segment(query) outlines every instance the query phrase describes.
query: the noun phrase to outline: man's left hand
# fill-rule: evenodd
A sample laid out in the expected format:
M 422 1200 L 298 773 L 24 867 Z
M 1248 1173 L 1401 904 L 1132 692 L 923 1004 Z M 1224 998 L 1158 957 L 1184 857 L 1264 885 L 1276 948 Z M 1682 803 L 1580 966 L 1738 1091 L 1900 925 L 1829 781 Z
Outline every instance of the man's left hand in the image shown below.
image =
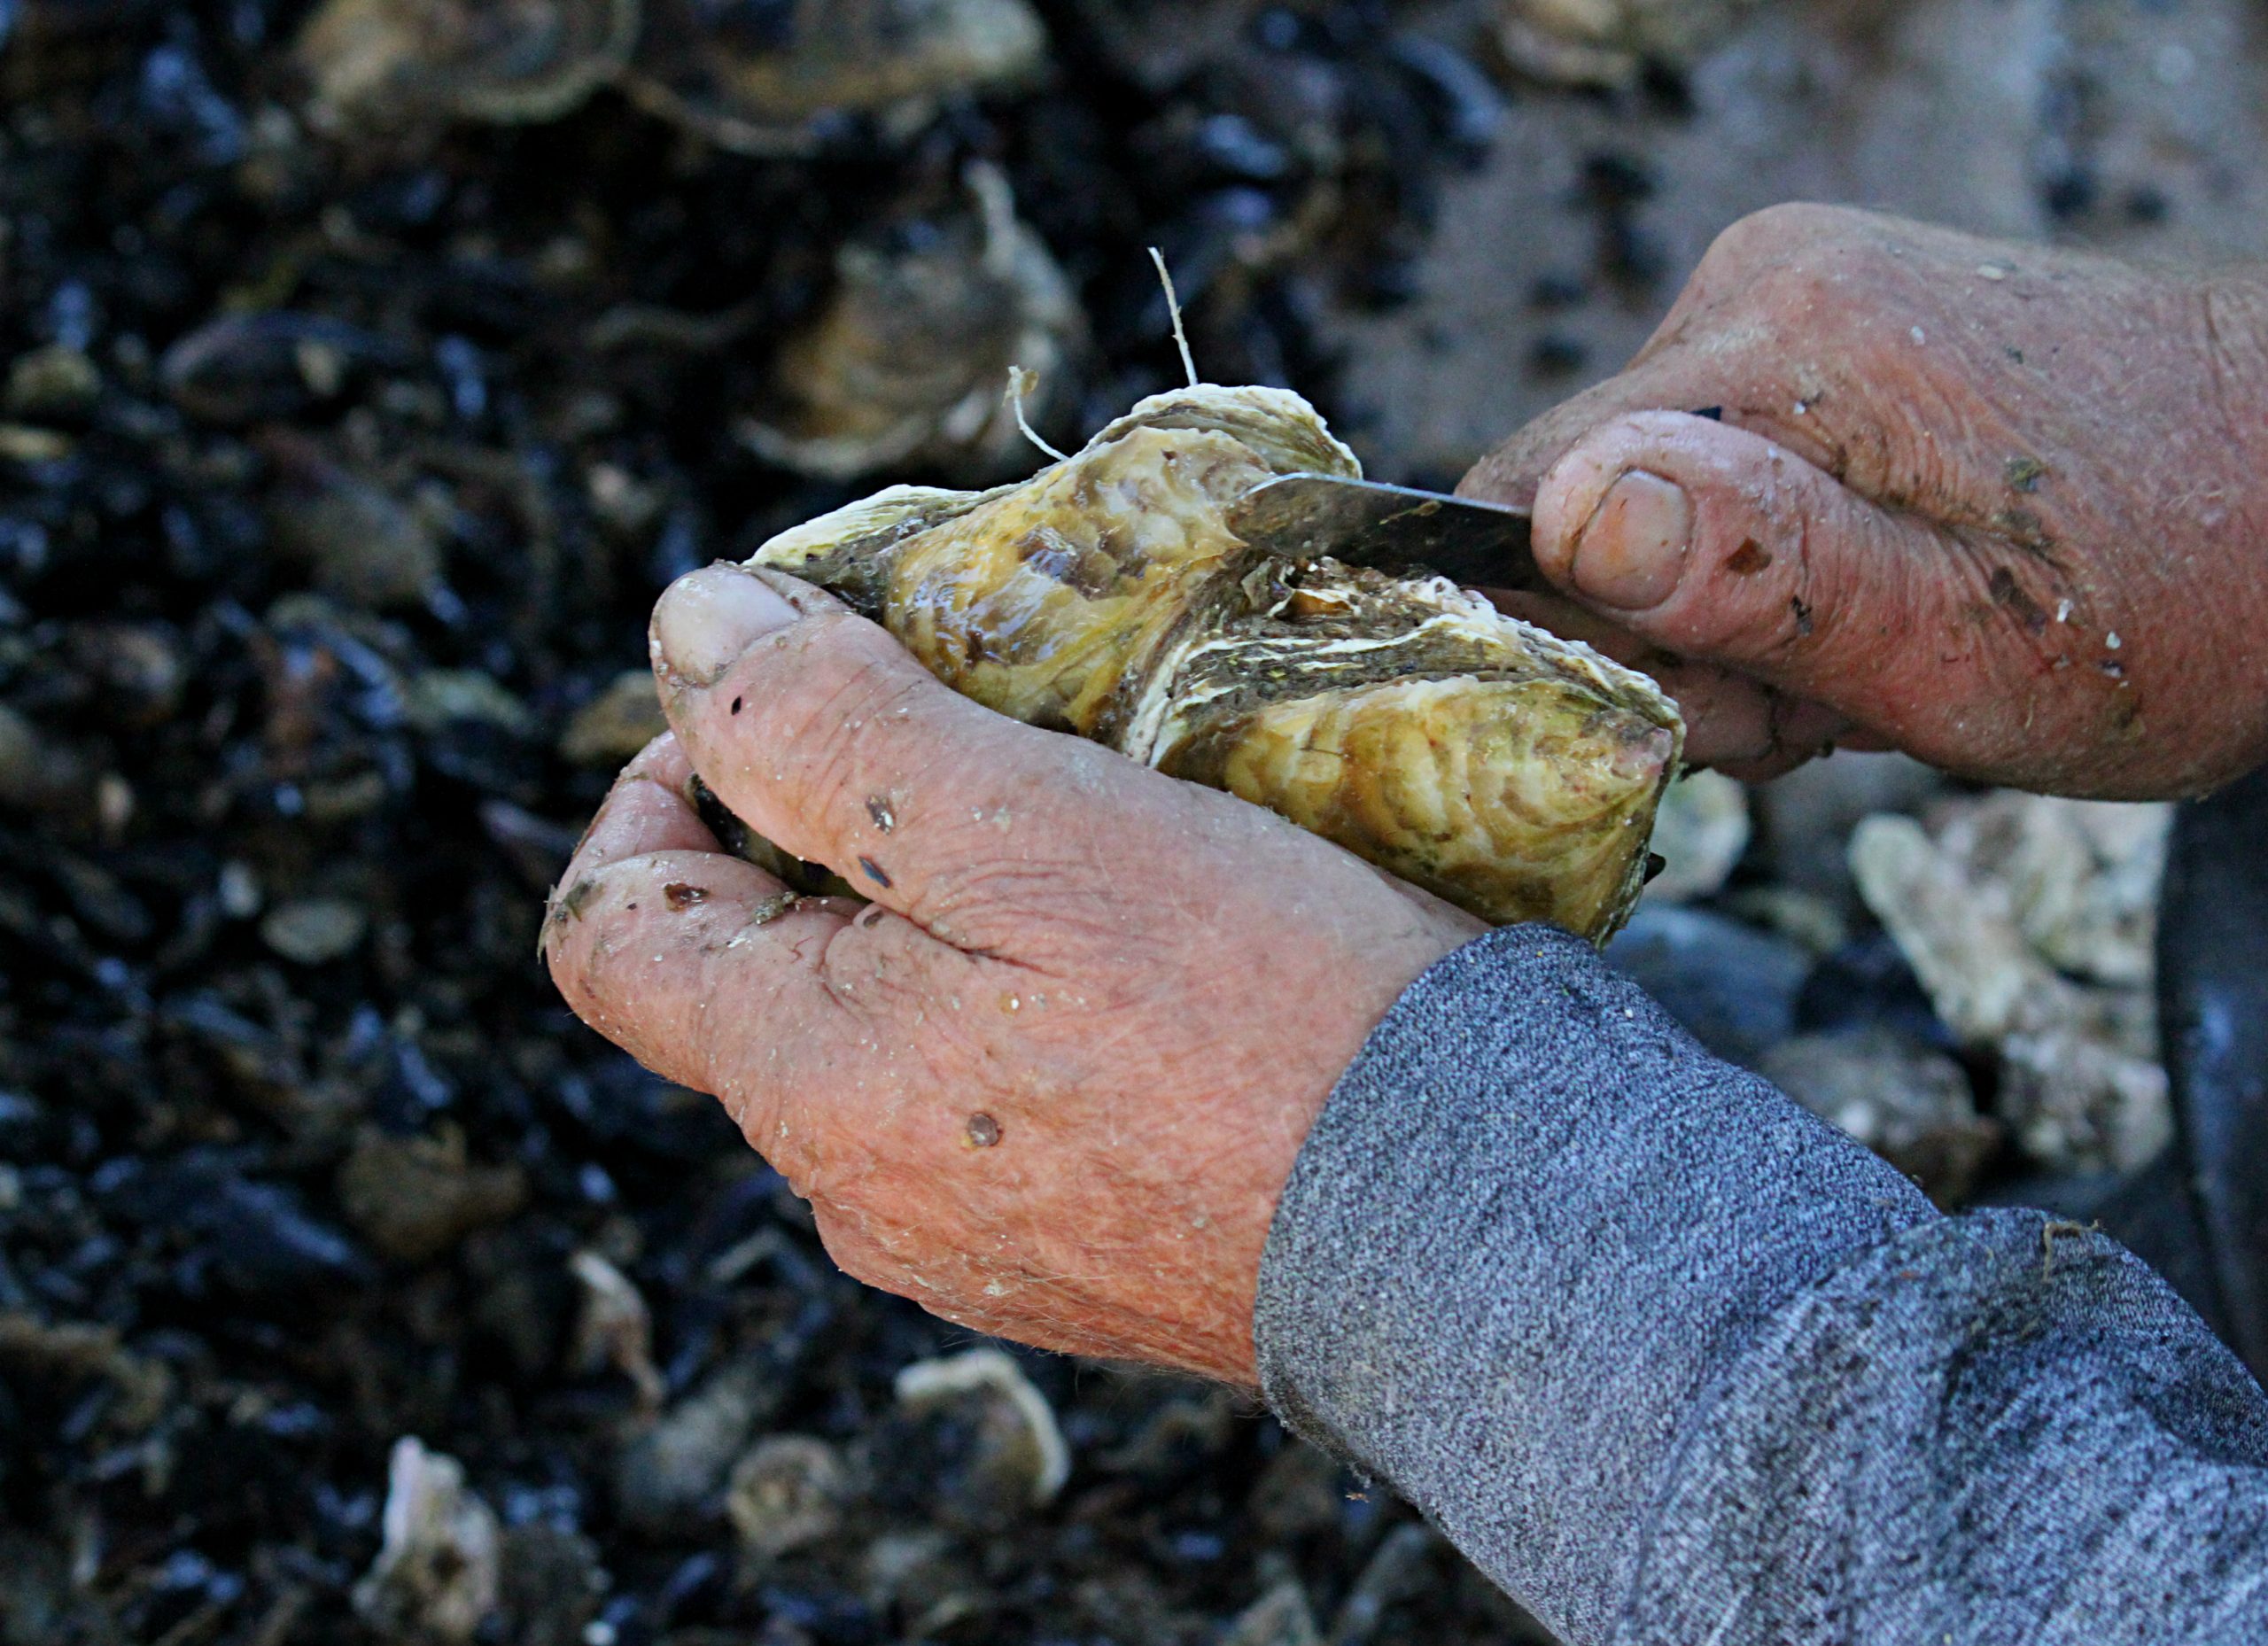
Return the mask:
M 878 627 L 791 579 L 718 565 L 680 580 L 656 608 L 652 646 L 672 730 L 626 769 L 568 869 L 545 928 L 545 954 L 557 984 L 582 1019 L 666 1077 L 720 1097 L 749 1139 L 812 1203 L 827 1250 L 847 1271 L 956 1322 L 1049 1348 L 1138 1360 L 1253 1384 L 1252 1306 L 1270 1222 L 1300 1145 L 1338 1078 L 1408 983 L 1484 928 L 1469 917 L 1246 802 L 1169 778 L 1093 744 L 1017 725 L 950 692 Z M 689 800 L 695 772 L 739 817 L 788 853 L 830 866 L 874 901 L 794 899 L 770 874 L 721 850 Z

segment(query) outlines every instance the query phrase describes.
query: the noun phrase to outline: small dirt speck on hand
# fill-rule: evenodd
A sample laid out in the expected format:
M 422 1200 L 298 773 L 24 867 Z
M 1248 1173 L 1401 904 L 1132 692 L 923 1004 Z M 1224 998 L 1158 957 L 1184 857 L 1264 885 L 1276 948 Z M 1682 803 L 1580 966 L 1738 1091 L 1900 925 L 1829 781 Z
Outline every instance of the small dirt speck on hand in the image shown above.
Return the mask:
M 861 855 L 858 860 L 861 871 L 878 886 L 887 889 L 893 885 L 892 880 L 886 871 L 871 858 Z
M 885 835 L 891 833 L 895 827 L 895 813 L 887 796 L 876 796 L 869 798 L 866 803 L 868 814 L 875 827 Z
M 986 1114 L 979 1113 L 971 1116 L 967 1126 L 967 1139 L 973 1146 L 982 1149 L 995 1147 L 1001 1140 L 1002 1130 L 997 1120 Z
M 684 882 L 672 882 L 664 885 L 663 890 L 665 902 L 672 911 L 679 912 L 706 901 L 711 894 L 708 889 Z
M 2020 455 L 2009 458 L 2005 466 L 2004 472 L 2007 484 L 2016 492 L 2028 494 L 2036 492 L 2041 480 L 2047 473 L 2047 465 L 2036 456 Z

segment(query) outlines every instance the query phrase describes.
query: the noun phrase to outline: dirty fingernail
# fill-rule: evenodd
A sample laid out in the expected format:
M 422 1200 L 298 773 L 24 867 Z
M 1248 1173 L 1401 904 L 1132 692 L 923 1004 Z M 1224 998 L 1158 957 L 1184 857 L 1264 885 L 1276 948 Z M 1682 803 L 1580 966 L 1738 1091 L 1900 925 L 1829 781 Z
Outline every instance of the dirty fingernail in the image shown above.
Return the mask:
M 656 610 L 653 625 L 654 645 L 660 661 L 672 673 L 695 687 L 713 684 L 756 641 L 796 621 L 798 614 L 787 600 L 756 576 L 733 566 L 712 566 L 679 579 L 664 594 Z
M 1644 610 L 1660 603 L 1675 590 L 1683 571 L 1693 524 L 1692 509 L 1685 492 L 1674 483 L 1646 472 L 1624 473 L 1610 488 L 1580 535 L 1570 575 L 1578 592 L 1602 605 L 1622 610 Z

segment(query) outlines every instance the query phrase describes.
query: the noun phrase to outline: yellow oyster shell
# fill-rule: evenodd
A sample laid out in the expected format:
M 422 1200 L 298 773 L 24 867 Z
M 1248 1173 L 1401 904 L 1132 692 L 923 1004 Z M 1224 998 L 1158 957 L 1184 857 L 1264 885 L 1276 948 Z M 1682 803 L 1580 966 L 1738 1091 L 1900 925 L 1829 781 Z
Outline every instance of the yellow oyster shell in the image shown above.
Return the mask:
M 1070 285 L 1045 244 L 1016 218 L 1007 184 L 996 168 L 980 164 L 968 171 L 972 210 L 923 222 L 924 237 L 910 245 L 872 240 L 851 243 L 838 253 L 835 291 L 812 320 L 783 343 L 775 365 L 773 403 L 738 427 L 742 442 L 771 462 L 822 479 L 850 480 L 896 466 L 916 465 L 966 478 L 993 478 L 1009 470 L 1028 447 L 1001 391 L 1011 366 L 1029 370 L 1037 386 L 1027 414 L 1041 423 L 1071 397 L 1074 360 L 1084 349 L 1085 321 Z
M 1682 751 L 1682 722 L 1652 682 L 1583 647 L 1516 620 L 1441 579 L 1397 578 L 1322 559 L 1301 565 L 1237 539 L 1224 519 L 1229 504 L 1274 475 L 1310 470 L 1359 476 L 1359 464 L 1302 399 L 1283 391 L 1207 386 L 1153 397 L 1102 431 L 1079 454 L 1021 484 L 975 493 L 898 487 L 774 539 L 752 561 L 821 582 L 878 617 L 942 680 L 1024 722 L 1086 735 L 1168 772 L 1248 798 L 1492 921 L 1550 920 L 1602 942 L 1625 920 L 1643 881 L 1652 818 Z
M 1027 0 L 792 0 L 762 35 L 714 27 L 690 0 L 648 0 L 650 17 L 625 87 L 640 104 L 692 127 L 723 147 L 757 154 L 796 153 L 812 145 L 814 124 L 833 113 L 862 113 L 902 135 L 925 124 L 947 97 L 1026 80 L 1036 74 L 1046 57 L 1046 32 Z

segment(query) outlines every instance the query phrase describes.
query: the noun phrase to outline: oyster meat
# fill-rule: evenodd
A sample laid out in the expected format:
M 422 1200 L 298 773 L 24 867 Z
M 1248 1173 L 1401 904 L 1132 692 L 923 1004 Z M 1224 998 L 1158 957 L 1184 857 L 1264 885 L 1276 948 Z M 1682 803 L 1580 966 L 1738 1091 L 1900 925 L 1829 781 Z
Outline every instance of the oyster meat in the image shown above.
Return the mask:
M 1618 87 L 1632 84 L 1649 63 L 1682 66 L 1713 45 L 1756 0 L 1506 0 L 1498 35 L 1505 53 L 1514 66 L 1542 79 L 1573 85 Z
M 1047 35 L 1028 0 L 779 0 L 762 5 L 742 0 L 646 0 L 649 19 L 625 86 L 640 104 L 691 127 L 725 148 L 757 154 L 793 153 L 809 148 L 823 119 L 843 112 L 872 116 L 888 131 L 902 134 L 920 128 L 951 97 L 1029 79 L 1045 63 Z
M 967 174 L 968 207 L 895 223 L 844 246 L 837 254 L 835 288 L 815 315 L 783 343 L 774 366 L 773 403 L 739 425 L 742 440 L 765 459 L 817 477 L 844 481 L 906 463 L 976 481 L 999 478 L 1026 449 L 1014 414 L 1003 400 L 1002 387 L 1011 366 L 1024 366 L 1037 389 L 1029 414 L 1043 424 L 1072 396 L 1070 362 L 1084 349 L 1085 320 L 1071 286 L 1044 243 L 1015 217 L 1007 183 L 995 167 L 978 163 Z
M 1360 465 L 1303 400 L 1283 390 L 1205 386 L 1154 396 L 1103 431 L 1079 454 L 1020 484 L 976 493 L 897 486 L 773 539 L 751 561 L 822 584 L 885 624 L 933 673 L 964 694 L 1023 722 L 1086 735 L 1162 770 L 1252 800 L 1494 922 L 1545 920 L 1602 942 L 1621 924 L 1644 882 L 1652 818 L 1682 752 L 1682 721 L 1652 682 L 1581 646 L 1502 615 L 1485 600 L 1441 579 L 1399 578 L 1323 559 L 1298 563 L 1235 537 L 1223 511 L 1254 485 L 1294 471 L 1360 476 Z

